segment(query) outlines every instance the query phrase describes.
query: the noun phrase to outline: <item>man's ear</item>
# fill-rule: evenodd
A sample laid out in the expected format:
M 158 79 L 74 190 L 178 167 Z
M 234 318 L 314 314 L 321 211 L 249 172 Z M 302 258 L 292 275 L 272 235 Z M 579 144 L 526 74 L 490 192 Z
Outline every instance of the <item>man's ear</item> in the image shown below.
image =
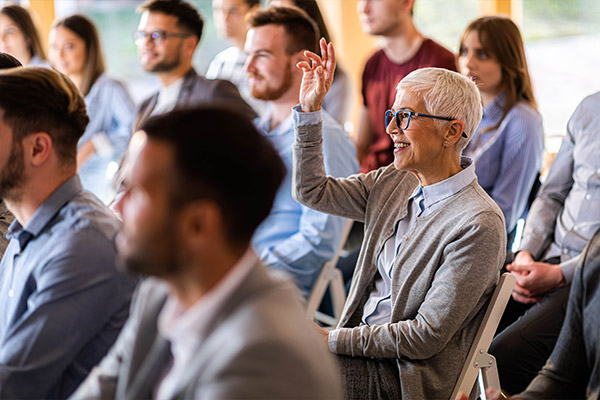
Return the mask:
M 184 41 L 184 47 L 185 51 L 193 57 L 193 55 L 198 44 L 199 44 L 199 39 L 193 34 L 183 39 Z
M 215 239 L 223 234 L 223 221 L 221 209 L 213 200 L 198 200 L 187 205 L 184 209 L 180 211 L 179 220 L 181 229 L 182 239 L 192 248 L 198 249 L 205 248 L 213 243 Z
M 23 145 L 25 160 L 31 163 L 32 165 L 37 166 L 43 165 L 47 160 L 53 150 L 53 144 L 52 139 L 48 133 L 44 132 L 38 132 L 26 136 L 23 140 Z
M 465 129 L 465 125 L 463 121 L 459 120 L 454 120 L 450 122 L 450 125 L 447 130 L 444 137 L 444 144 L 449 147 L 450 146 L 454 146 L 460 139 Z

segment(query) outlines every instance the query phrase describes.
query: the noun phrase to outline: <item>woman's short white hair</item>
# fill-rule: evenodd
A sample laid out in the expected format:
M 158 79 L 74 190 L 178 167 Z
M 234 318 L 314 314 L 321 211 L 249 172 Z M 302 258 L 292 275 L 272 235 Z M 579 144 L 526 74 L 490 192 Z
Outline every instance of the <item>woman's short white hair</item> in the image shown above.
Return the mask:
M 473 136 L 482 118 L 482 105 L 479 91 L 474 82 L 458 73 L 443 68 L 422 68 L 412 72 L 400 81 L 396 88 L 397 92 L 403 91 L 409 91 L 418 95 L 423 99 L 427 112 L 436 116 L 449 117 L 463 121 L 465 125 L 465 131 L 467 138 L 462 137 L 457 144 L 457 149 L 460 153 L 467 145 Z M 445 121 L 437 120 L 440 127 Z

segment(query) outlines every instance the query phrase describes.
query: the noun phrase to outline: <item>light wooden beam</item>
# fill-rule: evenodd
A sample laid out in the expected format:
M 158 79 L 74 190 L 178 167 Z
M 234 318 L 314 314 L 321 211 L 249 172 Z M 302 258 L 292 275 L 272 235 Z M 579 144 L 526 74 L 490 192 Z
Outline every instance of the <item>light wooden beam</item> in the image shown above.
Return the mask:
M 29 0 L 29 7 L 33 12 L 33 17 L 38 19 L 38 21 L 42 43 L 45 50 L 48 51 L 48 38 L 51 25 L 55 18 L 54 0 Z

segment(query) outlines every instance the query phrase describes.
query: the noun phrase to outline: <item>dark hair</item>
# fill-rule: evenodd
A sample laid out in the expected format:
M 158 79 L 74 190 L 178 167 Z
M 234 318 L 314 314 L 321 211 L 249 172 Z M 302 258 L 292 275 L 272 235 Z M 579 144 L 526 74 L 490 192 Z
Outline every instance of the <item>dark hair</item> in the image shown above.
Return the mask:
M 95 82 L 105 71 L 105 66 L 99 36 L 95 27 L 91 20 L 81 14 L 77 14 L 55 21 L 52 25 L 51 29 L 55 29 L 59 27 L 67 28 L 83 40 L 85 44 L 86 54 L 86 58 L 83 69 L 82 80 L 80 90 L 83 96 L 86 96 Z
M 0 70 L 0 109 L 4 111 L 3 120 L 13 130 L 13 140 L 18 141 L 35 132 L 47 132 L 52 139 L 53 145 L 60 160 L 65 164 L 76 163 L 77 141 L 82 136 L 89 121 L 84 101 L 77 89 L 68 77 L 56 71 L 45 68 L 33 67 Z
M 244 3 L 250 8 L 252 8 L 256 6 L 260 6 L 261 1 L 259 0 L 244 0 Z
M 497 128 L 508 113 L 518 101 L 524 101 L 537 110 L 536 103 L 528 70 L 525 54 L 523 41 L 519 30 L 515 23 L 508 17 L 496 16 L 485 16 L 472 21 L 467 27 L 461 36 L 459 54 L 462 54 L 464 38 L 470 32 L 477 32 L 482 48 L 488 56 L 499 63 L 502 71 L 501 85 L 507 94 L 502 117 L 495 126 L 485 128 L 484 132 Z
M 306 12 L 299 8 L 295 7 L 275 7 L 271 6 L 264 9 L 258 10 L 249 17 L 248 23 L 250 28 L 256 28 L 262 26 L 273 24 L 283 26 L 288 37 L 288 44 L 285 51 L 290 55 L 302 50 L 308 50 L 314 52 L 318 52 L 318 47 L 319 31 L 315 22 L 310 18 Z
M 149 0 L 137 9 L 138 12 L 142 12 L 146 11 L 151 12 L 157 12 L 177 17 L 178 21 L 177 25 L 182 29 L 186 30 L 197 37 L 199 42 L 202 35 L 204 22 L 197 9 L 187 2 L 180 0 Z
M 225 223 L 227 236 L 232 244 L 241 245 L 249 242 L 256 228 L 269 214 L 276 193 L 285 175 L 285 167 L 278 154 L 269 141 L 257 131 L 252 122 L 245 116 L 237 111 L 217 106 L 203 106 L 198 108 L 175 111 L 148 119 L 140 129 L 146 132 L 149 140 L 157 140 L 171 145 L 174 149 L 175 173 L 171 194 L 171 205 L 175 209 L 199 199 L 212 199 L 220 206 Z
M 18 67 L 22 66 L 21 62 L 17 59 L 11 55 L 7 53 L 0 52 L 0 69 L 4 69 Z
M 291 0 L 295 6 L 305 11 L 308 15 L 317 25 L 320 36 L 324 38 L 327 42 L 331 42 L 331 37 L 327 28 L 322 14 L 316 0 Z
M 28 44 L 30 56 L 36 56 L 43 60 L 48 60 L 42 44 L 40 34 L 29 12 L 24 8 L 15 4 L 11 4 L 0 9 L 0 13 L 11 19 L 19 28 L 22 32 Z

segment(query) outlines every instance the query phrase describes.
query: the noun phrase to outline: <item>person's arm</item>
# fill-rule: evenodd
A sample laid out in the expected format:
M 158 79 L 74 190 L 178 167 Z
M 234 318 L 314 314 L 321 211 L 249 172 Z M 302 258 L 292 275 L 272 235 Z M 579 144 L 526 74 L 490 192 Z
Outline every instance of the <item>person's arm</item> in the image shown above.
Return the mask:
M 447 243 L 440 243 L 444 248 L 441 261 L 428 291 L 414 318 L 391 323 L 370 326 L 364 325 L 351 328 L 341 328 L 331 331 L 330 336 L 337 335 L 334 348 L 330 345 L 330 350 L 338 354 L 359 357 L 390 358 L 424 360 L 438 354 L 474 314 L 476 307 L 484 307 L 497 281 L 501 264 L 504 258 L 505 232 L 503 219 L 494 212 L 484 212 L 474 216 L 470 224 L 461 228 Z
M 119 379 L 124 379 L 123 372 L 130 364 L 135 345 L 139 335 L 143 336 L 145 332 L 140 332 L 140 323 L 143 318 L 145 308 L 155 308 L 157 296 L 152 296 L 152 292 L 158 291 L 162 294 L 165 284 L 153 278 L 147 278 L 139 284 L 132 297 L 130 312 L 130 316 L 127 320 L 114 344 L 99 364 L 92 369 L 90 373 L 77 389 L 68 399 L 73 400 L 108 399 L 114 399 Z M 163 296 L 158 296 L 159 301 L 162 302 Z
M 561 399 L 584 398 L 588 381 L 591 373 L 589 361 L 595 355 L 587 353 L 593 349 L 597 349 L 597 342 L 590 346 L 586 346 L 586 336 L 584 332 L 584 317 L 593 321 L 598 321 L 598 298 L 600 294 L 597 288 L 600 278 L 600 235 L 596 234 L 583 252 L 581 258 L 581 262 L 575 274 L 571 287 L 565 320 L 555 347 L 543 369 L 537 375 L 524 392 L 514 397 L 525 399 Z
M 539 259 L 544 251 L 552 241 L 555 229 L 556 220 L 573 185 L 573 161 L 574 139 L 569 129 L 567 133 L 564 138 L 547 177 L 541 188 L 540 193 L 532 205 L 527 218 L 521 243 L 519 249 L 528 251 L 534 259 Z
M 83 165 L 91 155 L 96 154 L 104 158 L 112 157 L 115 155 L 120 156 L 125 150 L 131 134 L 135 108 L 134 104 L 127 90 L 122 83 L 113 80 L 109 80 L 98 83 L 104 85 L 98 93 L 98 98 L 91 104 L 106 109 L 101 111 L 95 111 L 90 114 L 103 119 L 99 125 L 94 125 L 98 130 L 94 132 L 87 132 L 81 139 L 82 144 L 78 151 L 78 166 Z
M 513 109 L 513 115 L 506 118 L 511 118 L 506 125 L 503 135 L 503 149 L 501 156 L 499 172 L 489 194 L 496 202 L 503 212 L 505 217 L 507 232 L 511 232 L 515 228 L 517 221 L 525 210 L 533 182 L 540 171 L 544 146 L 542 124 L 539 115 L 532 110 Z
M 0 398 L 44 398 L 57 380 L 91 340 L 98 336 L 114 314 L 126 305 L 122 304 L 122 297 L 115 295 L 122 290 L 123 280 L 115 265 L 116 251 L 113 244 L 93 228 L 85 228 L 65 237 L 58 247 L 46 250 L 53 254 L 46 264 L 39 266 L 36 273 L 35 288 L 27 301 L 27 308 L 17 320 L 12 321 L 0 343 Z

